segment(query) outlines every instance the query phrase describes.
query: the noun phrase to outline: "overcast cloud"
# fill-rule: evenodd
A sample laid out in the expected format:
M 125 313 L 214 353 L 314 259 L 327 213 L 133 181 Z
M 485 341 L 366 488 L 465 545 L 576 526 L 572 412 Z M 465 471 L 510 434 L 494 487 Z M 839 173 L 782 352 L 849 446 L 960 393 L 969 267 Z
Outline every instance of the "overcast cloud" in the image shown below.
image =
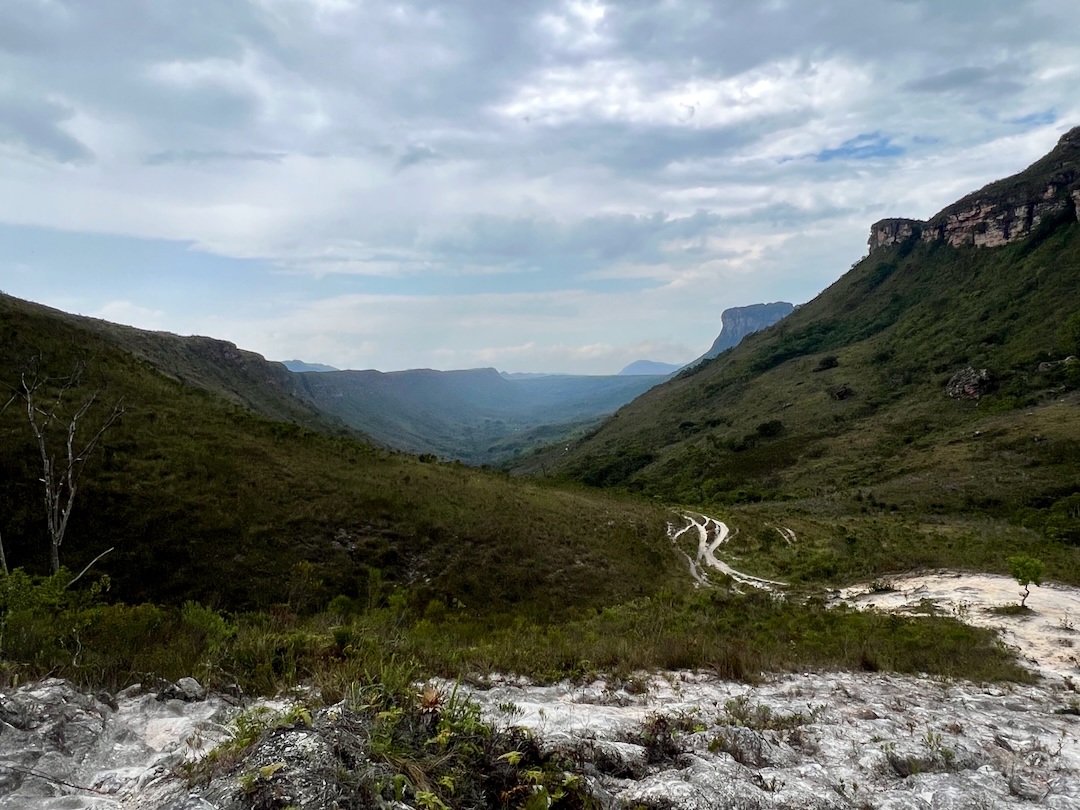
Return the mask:
M 181 0 L 5 0 L 0 5 L 0 290 L 63 308 L 149 328 L 220 336 L 276 359 L 298 358 L 352 368 L 495 366 L 504 370 L 612 373 L 635 359 L 687 362 L 710 345 L 725 307 L 775 300 L 806 301 L 832 282 L 864 253 L 869 224 L 884 216 L 926 217 L 973 188 L 1027 166 L 1080 119 L 1080 20 L 1074 0 L 695 0 L 555 1 Z

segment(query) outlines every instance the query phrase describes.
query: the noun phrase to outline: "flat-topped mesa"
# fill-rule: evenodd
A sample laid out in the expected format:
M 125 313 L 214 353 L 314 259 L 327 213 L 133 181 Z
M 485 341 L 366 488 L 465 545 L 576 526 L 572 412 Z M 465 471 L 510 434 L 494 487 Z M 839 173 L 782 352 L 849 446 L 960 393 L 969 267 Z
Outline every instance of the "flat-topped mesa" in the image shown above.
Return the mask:
M 1019 174 L 992 183 L 952 204 L 925 222 L 909 219 L 886 219 L 872 225 L 869 243 L 870 251 L 900 243 L 916 236 L 926 242 L 944 241 L 952 246 L 997 247 L 1024 238 L 1046 220 L 1070 214 L 1080 219 L 1080 126 L 1063 135 L 1054 150 Z

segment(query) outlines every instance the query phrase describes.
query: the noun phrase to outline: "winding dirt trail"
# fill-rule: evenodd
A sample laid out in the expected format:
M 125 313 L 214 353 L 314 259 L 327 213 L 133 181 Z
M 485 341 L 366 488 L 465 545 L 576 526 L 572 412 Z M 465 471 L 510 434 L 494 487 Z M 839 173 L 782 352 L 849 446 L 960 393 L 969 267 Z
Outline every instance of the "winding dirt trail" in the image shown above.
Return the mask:
M 687 525 L 677 529 L 674 524 L 669 524 L 668 533 L 671 540 L 684 555 L 689 563 L 690 573 L 698 585 L 707 585 L 711 584 L 706 573 L 702 569 L 706 567 L 716 570 L 730 577 L 737 583 L 760 589 L 771 591 L 780 587 L 785 587 L 785 583 L 759 578 L 737 571 L 715 556 L 717 548 L 728 541 L 734 535 L 725 523 L 714 518 L 698 513 L 685 512 L 680 515 L 687 521 Z M 698 538 L 696 554 L 693 558 L 679 547 L 678 542 L 681 537 L 692 530 L 696 531 Z
M 838 591 L 834 603 L 844 603 L 860 609 L 875 609 L 904 613 L 925 612 L 929 607 L 971 625 L 996 630 L 1003 643 L 1015 649 L 1021 662 L 1032 670 L 1052 679 L 1071 678 L 1080 680 L 1080 588 L 1053 583 L 1034 588 L 1028 601 L 1029 612 L 1011 615 L 993 610 L 1019 603 L 1019 585 L 1009 577 L 989 574 L 935 571 L 910 574 L 892 578 L 886 583 L 861 584 Z M 736 570 L 716 556 L 717 549 L 738 533 L 722 521 L 701 513 L 679 512 L 682 523 L 668 523 L 668 536 L 687 562 L 689 571 L 697 586 L 711 587 L 709 573 L 715 571 L 728 576 L 738 584 L 772 592 L 785 587 L 785 583 L 753 576 Z M 798 541 L 793 531 L 784 527 L 773 526 L 789 545 Z M 697 547 L 690 554 L 679 541 L 690 533 L 697 538 Z

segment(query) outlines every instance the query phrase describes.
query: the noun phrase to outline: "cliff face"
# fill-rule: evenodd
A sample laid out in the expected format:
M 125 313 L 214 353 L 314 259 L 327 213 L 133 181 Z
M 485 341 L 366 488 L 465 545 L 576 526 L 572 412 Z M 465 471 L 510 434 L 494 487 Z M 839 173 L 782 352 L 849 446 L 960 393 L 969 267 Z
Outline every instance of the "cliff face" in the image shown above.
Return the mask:
M 694 363 L 715 357 L 725 350 L 738 344 L 744 337 L 772 325 L 792 312 L 794 308 L 792 304 L 785 302 L 755 304 L 742 307 L 729 308 L 721 313 L 722 330 L 709 350 Z
M 871 233 L 868 243 L 871 252 L 879 248 L 901 243 L 914 236 L 921 233 L 925 223 L 918 220 L 898 218 L 892 218 L 879 221 L 872 226 Z
M 927 221 L 907 219 L 886 219 L 873 224 L 868 242 L 870 251 L 916 238 L 926 242 L 944 242 L 952 246 L 996 247 L 1024 238 L 1045 220 L 1069 214 L 1080 218 L 1080 126 L 1063 135 L 1055 149 L 1023 172 L 1006 179 L 992 183 L 949 206 Z

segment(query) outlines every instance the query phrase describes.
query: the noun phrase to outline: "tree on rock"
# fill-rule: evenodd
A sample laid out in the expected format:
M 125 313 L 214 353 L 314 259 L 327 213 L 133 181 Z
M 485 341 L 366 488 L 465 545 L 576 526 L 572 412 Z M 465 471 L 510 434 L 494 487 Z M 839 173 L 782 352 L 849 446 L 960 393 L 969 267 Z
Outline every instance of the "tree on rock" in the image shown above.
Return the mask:
M 1026 600 L 1030 594 L 1030 584 L 1040 586 L 1042 582 L 1043 570 L 1043 563 L 1038 559 L 1025 556 L 1012 556 L 1007 559 L 1011 576 L 1025 589 L 1020 594 L 1022 598 L 1020 606 L 1025 607 Z

